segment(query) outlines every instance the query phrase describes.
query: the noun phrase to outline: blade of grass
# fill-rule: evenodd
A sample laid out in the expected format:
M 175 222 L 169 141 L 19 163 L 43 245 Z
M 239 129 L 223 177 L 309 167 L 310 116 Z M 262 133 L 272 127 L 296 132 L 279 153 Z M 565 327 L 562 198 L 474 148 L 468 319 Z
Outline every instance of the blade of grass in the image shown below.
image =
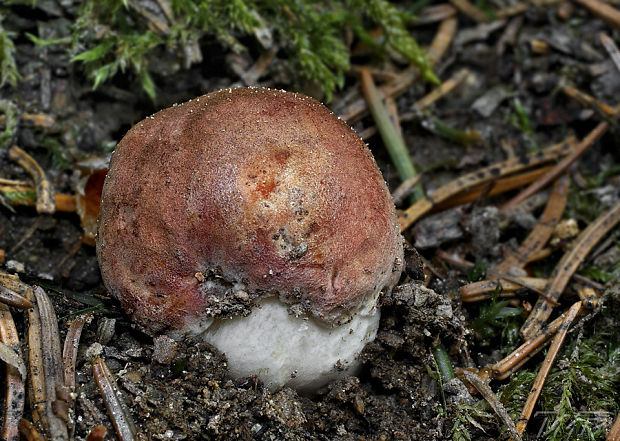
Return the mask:
M 362 68 L 361 75 L 361 81 L 362 91 L 367 102 L 368 106 L 383 140 L 385 146 L 398 173 L 401 180 L 405 181 L 417 175 L 417 173 L 408 152 L 403 139 L 399 134 L 391 120 L 379 94 L 369 71 Z M 417 184 L 414 188 L 411 198 L 412 203 L 424 197 L 424 192 L 421 185 Z

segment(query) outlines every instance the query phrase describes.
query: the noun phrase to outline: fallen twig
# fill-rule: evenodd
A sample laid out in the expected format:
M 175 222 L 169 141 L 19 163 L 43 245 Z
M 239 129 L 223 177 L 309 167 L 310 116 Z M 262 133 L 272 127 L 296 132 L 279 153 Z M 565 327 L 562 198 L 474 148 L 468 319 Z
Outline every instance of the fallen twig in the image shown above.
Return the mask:
M 541 291 L 545 289 L 548 284 L 548 279 L 529 277 L 514 277 L 513 280 L 491 279 L 470 283 L 460 288 L 461 298 L 463 302 L 475 302 L 492 297 L 490 293 L 499 292 L 500 298 L 503 294 L 511 293 L 520 289 L 527 288 L 533 291 Z
M 521 437 L 508 413 L 495 394 L 486 382 L 476 374 L 467 370 L 463 370 L 462 373 L 465 378 L 465 380 L 475 387 L 499 417 L 514 439 L 520 441 Z
M 19 422 L 19 427 L 18 425 L 19 433 L 28 441 L 44 441 L 43 437 L 39 433 L 31 423 L 23 418 L 21 418 Z
M 578 101 L 580 104 L 594 108 L 596 110 L 603 115 L 610 117 L 615 115 L 615 109 L 611 106 L 598 100 L 592 96 L 578 89 L 571 85 L 567 84 L 563 84 L 561 87 L 563 92 L 568 96 Z
M 93 375 L 101 393 L 109 416 L 113 424 L 120 441 L 129 441 L 134 440 L 137 434 L 137 430 L 129 411 L 122 397 L 114 379 L 103 359 L 98 358 L 93 361 Z
M 37 202 L 37 196 L 36 189 L 27 185 L 0 185 L 0 191 L 6 198 L 11 205 L 16 206 L 35 206 Z M 65 212 L 76 212 L 76 197 L 70 194 L 58 193 L 54 195 L 54 203 L 56 211 Z
M 583 302 L 579 301 L 574 304 L 568 311 L 565 316 L 559 329 L 554 337 L 550 347 L 533 384 L 519 419 L 516 424 L 516 428 L 519 435 L 523 433 L 528 423 L 536 403 L 548 374 L 563 342 L 568 330 L 581 310 Z
M 620 201 L 607 212 L 600 216 L 585 229 L 578 237 L 572 249 L 565 254 L 555 268 L 550 278 L 551 282 L 545 291 L 546 297 L 557 302 L 573 274 L 599 240 L 609 232 L 620 220 Z M 521 329 L 521 333 L 524 338 L 530 338 L 538 333 L 541 327 L 548 318 L 553 308 L 547 300 L 540 297 Z
M 609 127 L 608 122 L 602 122 L 597 125 L 595 129 L 586 136 L 571 153 L 559 162 L 550 172 L 531 184 L 502 207 L 501 212 L 508 213 L 526 199 L 544 187 L 559 176 L 578 158 L 598 139 L 604 134 Z
M 404 199 L 412 193 L 414 188 L 419 182 L 421 178 L 421 175 L 416 175 L 402 182 L 392 193 L 392 200 L 396 206 L 400 205 L 404 200 Z
M 523 157 L 510 159 L 472 172 L 454 180 L 434 191 L 412 205 L 399 216 L 399 222 L 402 232 L 410 226 L 418 219 L 440 203 L 457 194 L 501 177 L 535 167 L 557 159 L 572 152 L 573 138 L 569 138 L 563 142 Z
M 30 309 L 33 305 L 29 300 L 18 293 L 2 281 L 8 280 L 11 275 L 7 274 L 0 273 L 0 303 L 1 303 L 21 309 Z M 21 283 L 19 280 L 16 282 Z
M 550 340 L 560 327 L 564 319 L 564 315 L 551 322 L 548 326 L 544 327 L 536 337 L 529 339 L 503 359 L 491 366 L 491 375 L 493 379 L 502 380 L 508 377 L 544 348 L 545 344 Z
M 450 0 L 451 4 L 455 6 L 458 10 L 470 18 L 477 23 L 485 23 L 489 21 L 487 16 L 484 13 L 484 12 L 475 6 L 467 0 Z
M 603 33 L 599 35 L 599 39 L 607 51 L 615 66 L 618 71 L 620 71 L 620 51 L 613 40 L 606 34 Z
M 88 314 L 80 316 L 73 320 L 67 332 L 63 349 L 62 359 L 63 381 L 69 392 L 72 393 L 75 391 L 75 366 L 80 338 L 82 331 L 84 325 L 92 319 L 92 315 Z
M 442 57 L 451 43 L 457 28 L 457 19 L 453 17 L 442 21 L 436 34 L 427 52 L 430 64 L 433 65 Z M 378 89 L 379 99 L 383 100 L 387 97 L 395 97 L 405 92 L 416 81 L 420 78 L 420 73 L 417 67 L 411 66 L 398 75 L 396 79 L 384 85 Z M 357 121 L 367 114 L 368 110 L 364 98 L 360 97 L 348 105 L 346 108 L 339 112 L 339 116 L 350 124 Z
M 414 119 L 419 117 L 420 111 L 426 108 L 439 99 L 447 94 L 459 85 L 466 78 L 469 73 L 468 69 L 464 68 L 459 71 L 452 77 L 446 81 L 416 102 L 413 106 L 416 110 L 415 112 L 408 112 L 400 115 L 400 121 L 405 121 Z M 374 135 L 377 131 L 376 126 L 372 126 L 365 129 L 358 134 L 364 141 Z M 394 99 L 391 97 L 387 97 L 386 101 Z
M 511 273 L 512 268 L 523 268 L 528 261 L 530 256 L 540 251 L 545 245 L 551 236 L 557 224 L 561 219 L 565 208 L 568 194 L 569 181 L 566 175 L 557 180 L 549 197 L 547 204 L 539 221 L 534 228 L 516 251 L 508 250 L 507 255 L 494 269 L 493 271 Z
M 60 355 L 60 345 L 57 320 L 51 302 L 42 288 L 36 287 L 29 292 L 29 299 L 36 300 L 34 307 L 27 312 L 29 321 L 28 332 L 29 361 L 30 381 L 30 392 L 33 420 L 35 424 L 39 424 L 48 438 L 52 440 L 69 440 L 68 431 L 66 423 L 66 415 L 62 414 L 62 406 L 60 402 L 64 400 Z
M 44 172 L 37 162 L 29 155 L 17 146 L 14 145 L 8 150 L 9 158 L 15 161 L 29 173 L 35 184 L 37 199 L 36 208 L 38 213 L 42 213 L 53 214 L 55 211 L 54 196 L 54 189 Z
M 620 30 L 620 11 L 613 7 L 609 5 L 598 0 L 573 0 L 585 7 L 596 16 L 606 23 L 610 26 L 617 30 Z
M 419 14 L 411 24 L 412 26 L 419 25 L 425 25 L 433 23 L 444 20 L 451 17 L 455 16 L 457 11 L 453 6 L 447 3 L 440 3 L 442 4 L 431 5 L 421 10 Z
M 1 435 L 3 440 L 8 441 L 17 441 L 19 437 L 19 422 L 23 415 L 25 395 L 24 393 L 25 389 L 24 383 L 26 375 L 26 369 L 22 358 L 20 340 L 12 316 L 7 306 L 0 304 L 0 339 L 2 343 L 11 348 L 19 358 L 21 368 L 8 364 L 5 366 L 5 390 L 4 415 Z
M 443 202 L 438 204 L 430 211 L 436 212 L 473 202 L 479 199 L 483 194 L 488 198 L 522 187 L 537 179 L 549 171 L 552 166 L 545 166 L 529 171 L 495 180 L 472 189 L 455 195 Z M 491 188 L 487 188 L 490 183 Z

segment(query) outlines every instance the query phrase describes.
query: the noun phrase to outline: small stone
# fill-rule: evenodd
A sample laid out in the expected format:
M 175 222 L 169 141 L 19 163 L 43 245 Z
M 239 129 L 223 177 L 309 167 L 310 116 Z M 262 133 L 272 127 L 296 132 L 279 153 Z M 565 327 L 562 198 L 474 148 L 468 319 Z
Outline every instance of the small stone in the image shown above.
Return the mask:
M 249 295 L 246 291 L 242 290 L 238 290 L 234 292 L 235 299 L 236 298 L 244 302 L 245 302 L 249 300 Z
M 90 361 L 101 356 L 103 352 L 103 347 L 100 343 L 96 342 L 87 348 L 85 355 L 86 359 Z
M 152 357 L 153 361 L 154 361 L 160 364 L 168 364 L 172 362 L 176 356 L 178 352 L 178 345 L 176 341 L 169 337 L 164 335 L 162 335 L 154 338 L 154 349 Z
M 452 318 L 453 314 L 452 309 L 450 304 L 440 304 L 442 305 L 438 305 L 436 311 L 436 315 L 439 317 Z
M 114 335 L 115 331 L 115 327 L 116 319 L 104 317 L 98 322 L 97 333 L 97 341 L 103 345 L 107 345 L 112 339 Z

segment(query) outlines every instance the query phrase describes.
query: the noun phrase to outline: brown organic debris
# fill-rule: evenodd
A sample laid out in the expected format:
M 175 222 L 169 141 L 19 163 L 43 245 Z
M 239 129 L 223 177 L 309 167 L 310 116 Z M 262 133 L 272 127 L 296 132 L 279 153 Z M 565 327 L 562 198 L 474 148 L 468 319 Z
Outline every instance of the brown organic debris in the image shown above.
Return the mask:
M 501 177 L 535 167 L 557 159 L 570 153 L 572 149 L 573 138 L 568 138 L 567 140 L 521 158 L 514 158 L 483 168 L 460 177 L 437 189 L 405 210 L 399 217 L 399 223 L 403 232 L 418 219 L 440 203 L 457 194 L 468 190 Z
M 29 173 L 35 184 L 37 199 L 36 208 L 38 213 L 52 214 L 55 212 L 54 193 L 54 188 L 43 170 L 35 160 L 28 154 L 17 146 L 13 145 L 9 150 L 9 158 L 15 161 Z
M 580 234 L 571 250 L 565 253 L 550 277 L 551 282 L 545 291 L 545 297 L 557 302 L 573 274 L 592 249 L 620 220 L 620 203 L 616 203 L 610 210 L 600 216 L 593 222 Z M 540 298 L 537 302 L 532 312 L 526 320 L 521 329 L 521 334 L 527 339 L 537 334 L 552 312 L 553 307 L 548 300 Z
M 17 441 L 19 437 L 19 422 L 22 417 L 24 407 L 25 393 L 25 388 L 24 383 L 26 375 L 26 369 L 22 358 L 20 340 L 12 316 L 7 306 L 0 304 L 0 339 L 3 344 L 12 349 L 18 358 L 18 363 L 7 364 L 5 368 L 5 391 L 4 416 L 1 435 L 3 440 L 8 441 Z
M 102 395 L 109 417 L 112 422 L 118 437 L 121 441 L 131 441 L 135 439 L 138 433 L 126 403 L 120 392 L 113 376 L 103 359 L 98 358 L 93 361 L 93 374 L 98 387 Z
M 582 307 L 582 302 L 580 301 L 572 306 L 563 318 L 561 325 L 551 344 L 544 361 L 532 386 L 530 393 L 519 418 L 516 424 L 517 431 L 520 435 L 524 432 L 534 409 L 534 407 L 541 392 L 547 376 L 562 345 L 568 330 L 577 316 L 580 312 Z
M 69 400 L 68 395 L 65 391 L 62 376 L 60 344 L 57 319 L 50 301 L 43 289 L 35 286 L 29 293 L 29 299 L 37 303 L 28 312 L 29 381 L 29 393 L 32 409 L 33 421 L 50 440 L 68 440 L 67 416 L 62 414 L 62 409 L 67 408 L 61 404 Z

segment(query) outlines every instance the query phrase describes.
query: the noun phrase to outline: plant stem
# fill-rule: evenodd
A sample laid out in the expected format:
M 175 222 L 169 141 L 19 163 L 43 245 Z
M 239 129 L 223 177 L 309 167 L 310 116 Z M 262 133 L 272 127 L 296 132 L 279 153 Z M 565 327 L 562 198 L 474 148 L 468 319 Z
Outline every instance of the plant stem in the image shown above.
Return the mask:
M 385 146 L 398 173 L 402 182 L 417 175 L 415 168 L 405 145 L 404 141 L 397 131 L 389 117 L 386 109 L 382 102 L 381 97 L 377 90 L 370 73 L 367 69 L 361 69 L 361 87 L 368 106 Z M 424 191 L 420 183 L 414 187 L 411 197 L 411 203 L 424 198 Z

